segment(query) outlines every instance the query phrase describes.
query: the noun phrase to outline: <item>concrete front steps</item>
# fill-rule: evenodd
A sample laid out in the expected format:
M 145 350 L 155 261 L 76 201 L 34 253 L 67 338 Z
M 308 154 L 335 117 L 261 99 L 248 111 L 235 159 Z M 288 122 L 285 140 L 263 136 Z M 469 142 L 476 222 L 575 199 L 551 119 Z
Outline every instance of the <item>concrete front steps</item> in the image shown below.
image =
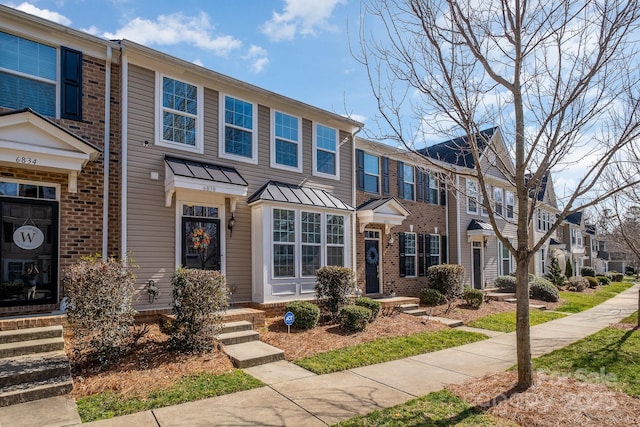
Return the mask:
M 67 394 L 72 390 L 73 386 L 69 362 L 64 350 L 63 329 L 61 325 L 4 331 L 0 331 L 0 407 L 51 397 Z
M 260 341 L 258 332 L 254 331 L 252 323 L 247 321 L 224 322 L 222 331 L 217 338 L 224 346 L 223 350 L 232 361 L 234 365 L 239 368 L 246 368 L 277 361 L 284 360 L 284 351 Z
M 420 308 L 419 304 L 413 303 L 408 303 L 404 304 L 400 304 L 398 307 L 401 312 L 404 313 L 415 316 L 419 317 L 420 316 L 426 316 L 427 312 L 424 308 Z

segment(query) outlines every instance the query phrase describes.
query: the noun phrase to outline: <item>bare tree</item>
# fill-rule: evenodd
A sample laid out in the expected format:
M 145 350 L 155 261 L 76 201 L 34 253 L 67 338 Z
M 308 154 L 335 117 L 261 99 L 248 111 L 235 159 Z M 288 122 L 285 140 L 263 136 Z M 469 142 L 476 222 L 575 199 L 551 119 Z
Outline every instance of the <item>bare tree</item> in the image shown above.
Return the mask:
M 637 47 L 634 42 L 638 28 L 640 9 L 637 1 L 607 0 L 576 2 L 572 0 L 487 0 L 482 2 L 465 0 L 367 0 L 363 9 L 357 58 L 366 66 L 372 91 L 378 103 L 378 138 L 394 142 L 418 153 L 419 146 L 429 139 L 465 135 L 476 170 L 471 173 L 478 182 L 489 220 L 498 238 L 514 256 L 516 268 L 518 386 L 523 390 L 533 385 L 529 317 L 528 266 L 533 256 L 568 215 L 593 205 L 636 183 L 637 177 L 619 176 L 615 186 L 600 178 L 613 165 L 626 161 L 629 150 L 640 132 L 639 114 Z M 500 232 L 485 182 L 486 172 L 479 160 L 485 145 L 479 136 L 481 129 L 498 125 L 515 161 L 515 169 L 508 168 L 501 153 L 491 153 L 492 165 L 504 173 L 515 189 L 517 216 L 512 220 L 517 230 L 517 242 L 513 244 Z M 547 174 L 570 168 L 576 185 L 561 201 L 560 214 L 539 242 L 529 243 L 529 226 L 538 203 L 534 197 Z

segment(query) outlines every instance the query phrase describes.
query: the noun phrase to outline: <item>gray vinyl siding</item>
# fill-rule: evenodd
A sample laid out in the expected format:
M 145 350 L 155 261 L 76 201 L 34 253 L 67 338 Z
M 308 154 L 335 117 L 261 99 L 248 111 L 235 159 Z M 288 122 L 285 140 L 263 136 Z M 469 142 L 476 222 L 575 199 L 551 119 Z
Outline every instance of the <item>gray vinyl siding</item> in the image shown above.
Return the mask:
M 352 149 L 351 134 L 339 129 L 340 161 L 340 181 L 313 176 L 313 141 L 312 123 L 319 123 L 335 127 L 315 118 L 306 118 L 303 111 L 287 110 L 279 106 L 277 110 L 302 117 L 302 143 L 303 173 L 298 173 L 270 167 L 271 133 L 271 111 L 269 106 L 257 105 L 258 133 L 258 165 L 219 158 L 219 102 L 220 92 L 214 87 L 204 87 L 204 155 L 154 145 L 155 125 L 154 117 L 155 101 L 155 72 L 131 64 L 129 68 L 128 121 L 128 161 L 126 166 L 128 175 L 127 208 L 127 247 L 139 266 L 136 272 L 141 296 L 137 309 L 145 309 L 168 306 L 171 302 L 170 278 L 175 268 L 176 228 L 176 199 L 174 195 L 171 207 L 165 207 L 165 194 L 164 187 L 165 173 L 164 154 L 234 167 L 247 182 L 249 197 L 270 179 L 292 184 L 302 184 L 327 190 L 348 204 L 353 205 Z M 231 236 L 226 223 L 230 213 L 229 199 L 226 199 L 220 227 L 221 234 L 225 233 L 226 242 L 222 249 L 228 287 L 233 291 L 232 302 L 248 302 L 252 299 L 251 210 L 244 198 L 238 201 L 235 216 L 235 227 Z M 144 287 L 149 279 L 154 279 L 161 290 L 160 296 L 152 306 L 147 303 Z M 246 93 L 235 94 L 226 87 L 222 93 L 252 101 Z M 150 180 L 150 171 L 159 172 L 159 180 Z M 144 140 L 150 143 L 144 147 Z

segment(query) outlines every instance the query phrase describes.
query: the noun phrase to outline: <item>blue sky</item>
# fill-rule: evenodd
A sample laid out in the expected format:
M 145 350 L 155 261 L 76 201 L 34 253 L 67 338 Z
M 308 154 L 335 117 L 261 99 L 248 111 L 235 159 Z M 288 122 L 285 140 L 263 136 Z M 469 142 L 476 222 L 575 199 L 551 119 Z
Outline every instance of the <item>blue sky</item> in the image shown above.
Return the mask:
M 341 115 L 350 114 L 354 119 L 365 122 L 375 115 L 375 105 L 369 89 L 364 67 L 353 58 L 349 44 L 356 48 L 360 15 L 360 0 L 70 0 L 34 0 L 26 2 L 0 0 L 5 5 L 105 38 L 128 39 L 243 81 Z

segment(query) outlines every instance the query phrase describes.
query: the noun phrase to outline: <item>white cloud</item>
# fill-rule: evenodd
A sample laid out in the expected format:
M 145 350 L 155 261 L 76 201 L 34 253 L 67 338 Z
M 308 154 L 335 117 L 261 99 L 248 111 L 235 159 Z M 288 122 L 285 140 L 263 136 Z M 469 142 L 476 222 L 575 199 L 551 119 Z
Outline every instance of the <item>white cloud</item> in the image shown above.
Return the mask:
M 267 50 L 259 46 L 251 45 L 247 53 L 243 58 L 244 59 L 251 62 L 251 68 L 254 73 L 260 73 L 265 69 L 269 62 Z
M 335 7 L 339 4 L 345 4 L 347 0 L 285 0 L 285 4 L 283 13 L 273 12 L 272 18 L 261 26 L 261 30 L 272 41 L 292 40 L 298 33 L 304 35 L 315 35 L 317 30 L 321 30 L 336 31 L 336 26 L 329 21 Z
M 87 33 L 95 36 L 99 36 L 100 35 L 100 31 L 96 26 L 92 25 L 91 27 L 87 28 L 81 28 L 80 30 Z
M 159 15 L 155 21 L 138 17 L 133 19 L 120 29 L 113 33 L 104 33 L 103 36 L 109 39 L 128 39 L 144 45 L 175 45 L 183 43 L 190 43 L 199 48 L 211 51 L 220 56 L 225 56 L 242 46 L 242 42 L 229 35 L 214 36 L 210 35 L 213 27 L 209 21 L 209 16 L 202 12 L 197 16 L 185 16 L 181 12 L 169 15 Z
M 24 12 L 30 14 L 55 22 L 62 25 L 68 26 L 71 24 L 71 20 L 64 16 L 56 12 L 46 9 L 41 9 L 30 3 L 24 2 L 16 6 L 15 3 L 10 2 L 5 4 L 8 6 Z
M 204 67 L 204 63 L 198 58 L 196 58 L 196 59 L 192 61 L 192 63 L 199 66 Z

